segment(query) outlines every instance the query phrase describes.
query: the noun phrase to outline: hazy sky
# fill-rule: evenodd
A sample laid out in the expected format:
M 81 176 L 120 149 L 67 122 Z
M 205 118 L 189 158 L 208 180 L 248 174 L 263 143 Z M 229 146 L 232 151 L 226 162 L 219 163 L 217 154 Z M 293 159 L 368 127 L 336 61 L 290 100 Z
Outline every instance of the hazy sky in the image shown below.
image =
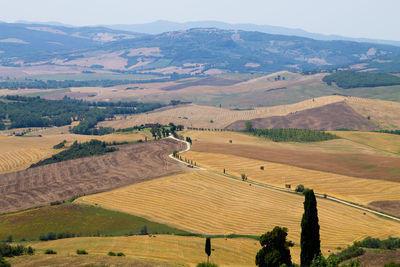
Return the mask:
M 395 40 L 400 41 L 400 0 L 262 0 L 139 0 L 4 0 L 0 0 L 0 21 L 13 22 L 18 20 L 39 21 L 56 21 L 73 25 L 122 24 L 134 24 L 150 22 L 161 19 L 180 22 L 204 20 L 215 20 L 233 23 L 249 23 L 299 28 L 316 33 L 335 34 L 353 37 L 363 37 Z

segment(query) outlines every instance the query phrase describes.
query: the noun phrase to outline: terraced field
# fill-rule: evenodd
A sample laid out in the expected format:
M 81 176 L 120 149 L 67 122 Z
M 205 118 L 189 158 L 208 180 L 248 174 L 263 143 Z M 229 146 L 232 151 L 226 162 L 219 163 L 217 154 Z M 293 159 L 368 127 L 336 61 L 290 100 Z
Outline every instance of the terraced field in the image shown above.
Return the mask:
M 185 237 L 169 235 L 157 235 L 152 237 L 146 236 L 81 238 L 65 239 L 53 241 L 36 243 L 32 244 L 35 249 L 40 250 L 39 253 L 46 249 L 52 249 L 57 251 L 58 255 L 38 255 L 26 257 L 17 257 L 9 260 L 12 266 L 86 266 L 93 263 L 97 266 L 103 264 L 111 264 L 111 266 L 133 266 L 148 267 L 153 266 L 157 267 L 182 266 L 194 266 L 198 263 L 206 260 L 206 255 L 204 252 L 204 247 L 205 239 L 196 237 Z M 250 239 L 229 239 L 220 238 L 211 240 L 213 250 L 209 261 L 216 263 L 220 266 L 254 266 L 255 256 L 260 247 L 258 241 Z M 118 252 L 123 252 L 127 257 L 112 257 L 106 256 L 109 251 Z M 90 254 L 86 255 L 76 255 L 76 249 L 84 249 Z M 292 253 L 292 258 L 298 258 L 299 249 L 295 248 Z
M 77 200 L 78 203 L 96 203 L 105 208 L 117 210 L 129 213 L 189 231 L 210 234 L 228 234 L 233 233 L 242 234 L 259 235 L 271 229 L 277 225 L 288 227 L 289 231 L 289 239 L 297 243 L 300 239 L 300 223 L 303 210 L 303 195 L 285 193 L 258 186 L 251 186 L 247 183 L 232 179 L 207 171 L 194 171 L 194 172 L 162 178 L 126 187 L 112 191 L 83 197 Z M 321 237 L 323 250 L 331 250 L 367 236 L 383 237 L 400 235 L 399 223 L 381 218 L 377 216 L 324 199 L 318 199 L 318 206 L 321 229 Z
M 74 196 L 104 191 L 171 174 L 184 172 L 185 168 L 166 156 L 176 150 L 181 150 L 186 146 L 182 143 L 171 139 L 165 139 L 156 142 L 122 145 L 118 151 L 101 156 L 70 160 L 29 169 L 24 171 L 13 172 L 0 175 L 0 212 L 10 212 L 48 204 L 55 201 L 68 199 Z

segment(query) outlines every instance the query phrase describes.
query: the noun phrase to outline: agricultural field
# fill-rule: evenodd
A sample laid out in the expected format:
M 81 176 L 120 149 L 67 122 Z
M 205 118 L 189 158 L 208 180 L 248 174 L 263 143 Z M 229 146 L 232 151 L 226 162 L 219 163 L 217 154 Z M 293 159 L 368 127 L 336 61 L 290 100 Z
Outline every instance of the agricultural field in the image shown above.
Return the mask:
M 210 153 L 225 154 L 259 160 L 290 165 L 302 168 L 334 173 L 344 175 L 363 178 L 377 179 L 397 182 L 400 181 L 400 159 L 399 155 L 376 149 L 364 145 L 365 149 L 363 149 L 363 145 L 358 143 L 348 146 L 342 153 L 341 148 L 345 144 L 350 144 L 349 140 L 336 140 L 320 142 L 316 142 L 308 148 L 303 149 L 309 143 L 297 144 L 273 144 L 270 140 L 262 144 L 257 142 L 256 145 L 248 144 L 237 144 L 234 139 L 227 138 L 229 135 L 221 142 L 214 141 L 210 142 L 199 141 L 194 137 L 193 149 L 189 153 L 196 151 L 199 152 Z M 225 132 L 219 132 L 221 138 Z M 208 132 L 203 132 L 206 136 Z M 259 138 L 261 142 L 264 138 Z M 231 139 L 233 143 L 228 143 Z M 335 147 L 336 143 L 340 145 Z
M 400 125 L 400 120 L 398 115 L 400 112 L 400 103 L 387 101 L 364 99 L 352 97 L 337 96 L 337 95 L 310 99 L 293 104 L 268 107 L 257 107 L 245 110 L 233 110 L 225 108 L 198 105 L 194 104 L 177 106 L 173 109 L 154 111 L 149 113 L 123 117 L 119 116 L 113 121 L 102 122 L 100 126 L 108 126 L 116 128 L 124 128 L 151 122 L 165 124 L 171 122 L 177 124 L 181 124 L 187 127 L 218 129 L 222 129 L 237 121 L 243 121 L 261 118 L 268 118 L 276 116 L 285 116 L 313 109 L 322 108 L 330 104 L 343 102 L 350 111 L 344 115 L 349 115 L 349 123 L 341 125 L 337 123 L 337 127 L 341 127 L 344 125 L 350 127 L 354 121 L 362 121 L 362 125 L 369 125 L 368 127 L 359 129 L 367 129 L 376 127 L 382 129 L 397 129 Z M 328 111 L 327 115 L 329 118 L 329 111 L 333 115 L 334 110 Z M 320 122 L 323 118 L 319 118 Z M 324 123 L 331 123 L 321 121 Z
M 205 238 L 176 236 L 172 235 L 155 235 L 151 236 L 144 236 L 114 237 L 93 237 L 65 239 L 30 244 L 41 253 L 48 248 L 57 251 L 57 255 L 45 255 L 41 254 L 27 257 L 23 256 L 10 259 L 9 262 L 15 266 L 36 266 L 40 265 L 53 266 L 61 266 L 56 263 L 66 264 L 66 266 L 87 266 L 87 264 L 111 264 L 111 266 L 141 266 L 145 267 L 150 266 L 162 267 L 177 266 L 194 266 L 198 263 L 206 260 L 204 249 Z M 232 239 L 218 238 L 213 238 L 211 242 L 214 250 L 211 255 L 210 261 L 216 263 L 220 266 L 254 266 L 255 256 L 260 247 L 258 241 L 252 239 L 236 238 Z M 106 256 L 109 251 L 118 252 L 122 252 L 127 256 L 123 257 L 112 257 Z M 87 250 L 88 254 L 82 256 L 76 255 L 76 248 Z M 293 248 L 293 258 L 298 258 L 299 248 Z
M 100 156 L 76 159 L 42 166 L 16 172 L 3 174 L 0 175 L 0 192 L 2 196 L 0 203 L 0 212 L 11 212 L 49 204 L 55 201 L 65 200 L 75 196 L 105 191 L 155 178 L 187 171 L 184 167 L 167 156 L 174 151 L 181 150 L 186 146 L 182 143 L 169 138 L 158 141 L 124 145 L 118 146 L 118 151 Z
M 183 157 L 195 161 L 199 166 L 222 173 L 224 168 L 227 173 L 236 177 L 240 177 L 242 173 L 246 174 L 250 180 L 276 186 L 281 188 L 285 188 L 285 184 L 289 184 L 295 189 L 297 185 L 301 184 L 309 188 L 313 188 L 316 193 L 324 194 L 355 203 L 361 204 L 365 206 L 374 201 L 400 201 L 400 183 L 396 182 L 359 178 L 326 172 L 318 171 L 282 164 L 236 156 L 232 155 L 189 151 L 183 154 Z M 264 170 L 259 169 L 263 166 Z
M 186 174 L 176 175 L 121 188 L 116 190 L 79 198 L 76 203 L 91 204 L 97 203 L 100 207 L 129 213 L 191 232 L 207 234 L 236 234 L 259 235 L 278 225 L 287 227 L 289 231 L 288 238 L 298 244 L 300 239 L 300 223 L 303 210 L 304 197 L 301 195 L 282 192 L 236 180 L 208 171 L 196 171 Z M 371 214 L 324 199 L 318 199 L 318 206 L 322 247 L 325 252 L 329 250 L 333 251 L 339 246 L 343 246 L 368 236 L 383 237 L 400 235 L 398 222 L 387 220 Z
M 24 129 L 17 129 L 5 131 L 0 131 L 0 143 L 2 144 L 0 147 L 0 174 L 10 172 L 22 170 L 39 161 L 59 152 L 61 150 L 53 149 L 53 146 L 65 140 L 67 141 L 67 146 L 75 141 L 83 142 L 95 139 L 107 142 L 134 142 L 140 139 L 145 140 L 147 133 L 127 134 L 114 133 L 109 135 L 99 136 L 69 134 L 68 127 L 53 127 L 55 128 L 39 129 L 32 129 L 33 131 L 24 136 L 11 136 L 12 132 L 22 132 Z

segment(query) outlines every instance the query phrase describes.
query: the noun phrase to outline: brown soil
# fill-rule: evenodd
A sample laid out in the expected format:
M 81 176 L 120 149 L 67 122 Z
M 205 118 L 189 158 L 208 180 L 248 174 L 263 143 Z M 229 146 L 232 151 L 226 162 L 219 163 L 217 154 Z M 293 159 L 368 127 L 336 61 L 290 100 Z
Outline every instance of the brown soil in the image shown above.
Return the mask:
M 224 79 L 226 78 L 211 76 L 213 77 L 209 77 L 190 82 L 183 83 L 181 84 L 173 85 L 166 87 L 165 87 L 161 90 L 169 91 L 173 91 L 183 89 L 188 87 L 197 86 L 229 86 L 248 80 L 246 79 Z
M 96 157 L 85 158 L 67 161 L 0 175 L 0 212 L 12 212 L 42 205 L 47 205 L 55 201 L 65 200 L 74 196 L 105 191 L 128 185 L 137 183 L 168 175 L 185 172 L 185 169 L 167 156 L 175 150 L 183 150 L 185 145 L 180 142 L 170 139 L 140 144 L 121 145 L 119 151 Z
M 380 267 L 392 261 L 397 262 L 395 263 L 400 263 L 400 251 L 398 250 L 383 250 L 371 249 L 367 249 L 367 252 L 363 255 L 359 257 L 361 267 L 375 267 L 379 266 Z M 344 262 L 348 264 L 348 261 Z
M 346 129 L 368 131 L 375 130 L 376 128 L 370 121 L 354 111 L 351 107 L 344 102 L 338 102 L 319 107 L 296 112 L 285 116 L 275 116 L 264 118 L 253 119 L 253 127 L 260 129 L 278 129 L 287 128 L 310 129 L 327 130 Z M 245 129 L 245 121 L 241 120 L 233 123 L 226 127 L 226 129 L 240 130 Z
M 400 182 L 400 157 L 391 157 L 376 155 L 370 155 L 346 153 L 329 153 L 279 148 L 254 146 L 252 145 L 228 144 L 220 144 L 205 142 L 195 142 L 192 149 L 193 151 L 213 153 L 227 154 L 278 163 L 281 163 L 303 168 L 328 172 L 357 177 L 379 179 L 391 181 Z
M 400 217 L 400 201 L 375 201 L 368 204 L 373 208 L 378 209 L 396 216 Z

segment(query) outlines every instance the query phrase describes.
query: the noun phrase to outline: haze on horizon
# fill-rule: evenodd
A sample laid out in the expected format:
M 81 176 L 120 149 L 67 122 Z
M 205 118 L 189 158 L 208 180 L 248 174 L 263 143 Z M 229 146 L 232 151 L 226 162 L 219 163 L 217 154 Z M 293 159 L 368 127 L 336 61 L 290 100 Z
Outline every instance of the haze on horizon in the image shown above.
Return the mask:
M 213 20 L 230 23 L 249 23 L 261 25 L 268 25 L 302 29 L 313 33 L 332 34 L 350 37 L 400 41 L 398 11 L 400 7 L 400 1 L 396 0 L 338 0 L 334 1 L 306 0 L 301 1 L 291 0 L 272 1 L 268 0 L 220 0 L 216 1 L 208 0 L 199 1 L 187 0 L 172 0 L 168 1 L 158 0 L 137 1 L 121 0 L 21 0 L 2 0 L 0 4 L 0 21 L 13 22 L 22 20 L 26 21 L 43 22 L 52 21 L 77 26 L 121 24 L 139 24 L 162 20 L 179 22 Z

